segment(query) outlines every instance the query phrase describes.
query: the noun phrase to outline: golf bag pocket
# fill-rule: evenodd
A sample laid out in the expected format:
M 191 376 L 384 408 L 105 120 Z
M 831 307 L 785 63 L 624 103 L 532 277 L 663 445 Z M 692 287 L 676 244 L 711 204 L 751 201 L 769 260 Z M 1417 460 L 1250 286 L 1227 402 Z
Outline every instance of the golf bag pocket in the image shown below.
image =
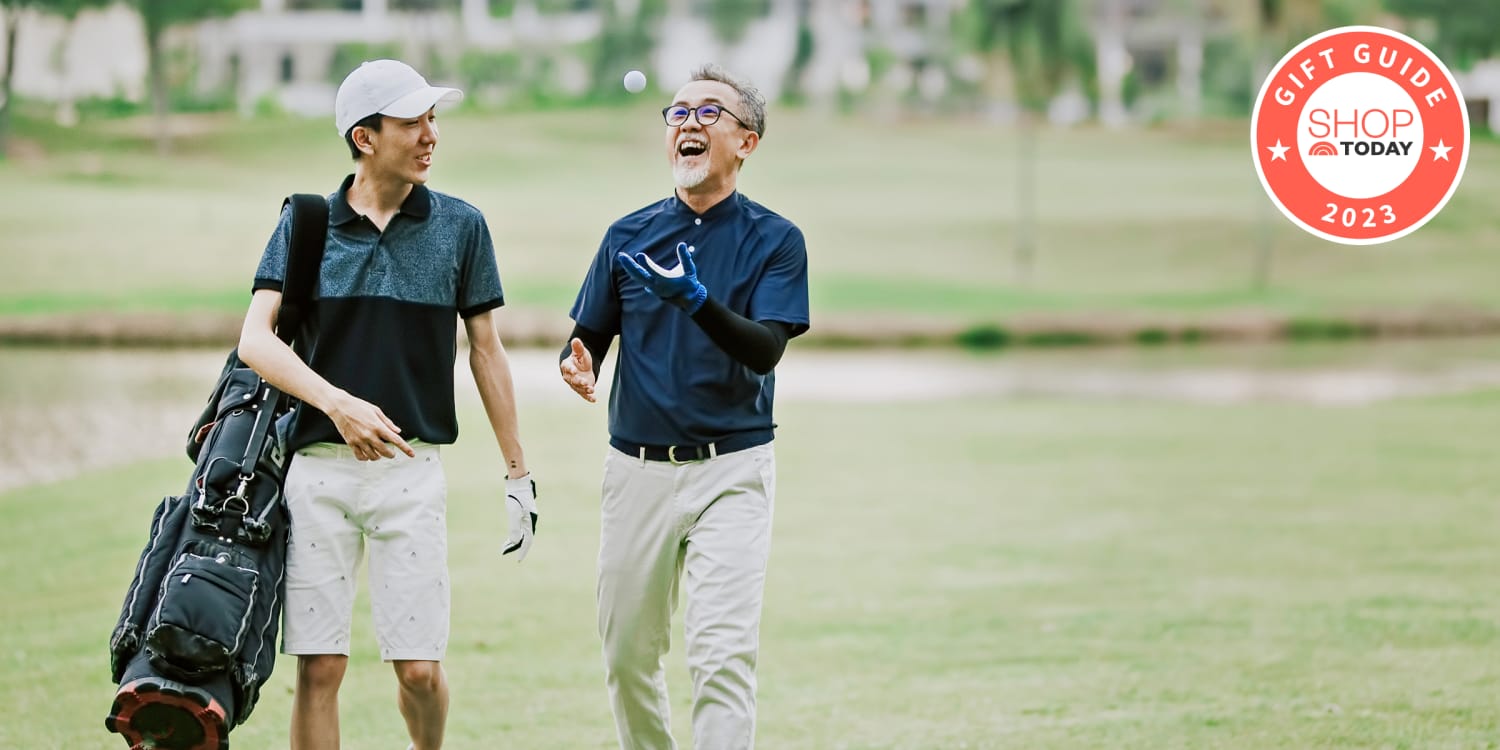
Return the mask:
M 186 552 L 166 576 L 154 625 L 148 634 L 147 643 L 153 666 L 165 674 L 188 680 L 226 671 L 231 668 L 246 636 L 252 607 L 259 583 L 257 571 L 232 564 L 226 554 L 210 557 Z
M 256 373 L 248 368 L 239 368 L 229 372 L 219 390 L 219 401 L 203 445 L 198 457 L 199 482 L 214 487 L 232 487 L 239 466 L 251 441 L 259 411 L 265 408 L 274 408 L 274 404 L 267 404 L 261 396 L 262 381 Z

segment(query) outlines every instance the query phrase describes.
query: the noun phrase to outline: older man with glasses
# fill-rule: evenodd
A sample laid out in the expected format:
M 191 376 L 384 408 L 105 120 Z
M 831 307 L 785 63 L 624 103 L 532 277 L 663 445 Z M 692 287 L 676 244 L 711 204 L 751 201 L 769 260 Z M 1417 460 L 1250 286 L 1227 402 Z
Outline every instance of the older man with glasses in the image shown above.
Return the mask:
M 713 66 L 704 66 L 664 110 L 667 155 L 677 187 L 673 195 L 621 218 L 608 227 L 571 312 L 576 328 L 559 361 L 562 379 L 587 402 L 594 402 L 597 372 L 615 335 L 622 339 L 608 407 L 610 446 L 605 455 L 597 600 L 609 692 L 622 749 L 673 749 L 663 664 L 680 581 L 685 586 L 687 659 L 693 682 L 693 746 L 702 750 L 741 750 L 753 747 L 758 640 L 775 492 L 773 429 L 774 370 L 789 340 L 807 330 L 809 321 L 805 241 L 796 225 L 736 191 L 737 176 L 764 134 L 765 102 L 755 89 Z

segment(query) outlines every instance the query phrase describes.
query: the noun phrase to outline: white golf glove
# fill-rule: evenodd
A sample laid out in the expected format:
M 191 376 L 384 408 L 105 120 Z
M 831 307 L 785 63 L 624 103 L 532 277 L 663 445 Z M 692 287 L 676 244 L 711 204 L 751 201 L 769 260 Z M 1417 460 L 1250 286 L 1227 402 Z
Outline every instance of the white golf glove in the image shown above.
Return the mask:
M 535 483 L 531 473 L 522 477 L 516 479 L 506 478 L 506 508 L 509 521 L 509 534 L 502 554 L 518 553 L 516 562 L 523 562 L 532 544 L 538 519 Z

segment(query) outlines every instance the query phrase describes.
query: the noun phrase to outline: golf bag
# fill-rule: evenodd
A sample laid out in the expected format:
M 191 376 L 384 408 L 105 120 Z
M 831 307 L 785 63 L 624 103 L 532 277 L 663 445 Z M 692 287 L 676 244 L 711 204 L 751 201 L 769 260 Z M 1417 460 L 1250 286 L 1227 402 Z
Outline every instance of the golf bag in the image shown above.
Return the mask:
M 166 497 L 156 509 L 147 540 L 110 641 L 112 678 L 120 687 L 105 725 L 137 749 L 212 750 L 227 748 L 229 731 L 249 717 L 274 666 L 281 610 L 289 517 L 281 490 L 290 457 L 286 448 L 295 404 L 231 353 L 206 408 L 188 435 L 188 455 L 196 462 L 184 494 Z M 294 210 L 287 271 L 277 326 L 278 337 L 293 344 L 311 305 L 326 236 L 327 206 L 323 196 L 297 194 L 288 199 Z

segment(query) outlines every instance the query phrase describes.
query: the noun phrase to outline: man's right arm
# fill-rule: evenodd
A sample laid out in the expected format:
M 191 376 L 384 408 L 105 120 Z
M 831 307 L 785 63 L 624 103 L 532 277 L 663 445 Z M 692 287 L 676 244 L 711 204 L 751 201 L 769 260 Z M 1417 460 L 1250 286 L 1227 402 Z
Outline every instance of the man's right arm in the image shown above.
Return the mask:
M 263 289 L 255 291 L 242 328 L 238 349 L 239 357 L 269 383 L 328 416 L 359 460 L 374 460 L 381 457 L 392 458 L 396 455 L 389 446 L 393 445 L 413 457 L 415 452 L 399 435 L 400 430 L 374 405 L 357 398 L 330 383 L 310 368 L 273 332 L 282 296 L 278 290 Z
M 600 366 L 610 346 L 613 336 L 597 332 L 576 323 L 569 341 L 560 354 L 560 373 L 567 384 L 584 399 L 591 402 L 595 401 L 594 390 Z
M 561 377 L 580 397 L 591 403 L 596 401 L 594 391 L 600 368 L 615 334 L 619 332 L 620 304 L 615 285 L 612 234 L 614 225 L 606 232 L 586 274 L 570 314 L 576 325 L 560 355 L 559 366 Z M 588 327 L 579 321 L 589 321 Z

